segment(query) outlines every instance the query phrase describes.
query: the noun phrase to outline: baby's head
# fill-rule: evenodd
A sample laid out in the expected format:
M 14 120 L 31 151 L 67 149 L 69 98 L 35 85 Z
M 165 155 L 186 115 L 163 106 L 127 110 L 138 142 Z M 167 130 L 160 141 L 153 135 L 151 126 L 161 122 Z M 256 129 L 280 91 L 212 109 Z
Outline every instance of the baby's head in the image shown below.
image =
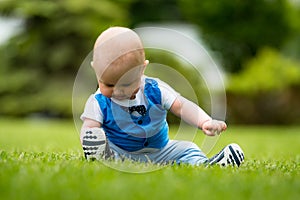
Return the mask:
M 138 90 L 141 82 L 141 77 L 147 64 L 142 43 L 138 35 L 133 31 L 127 28 L 119 27 L 112 27 L 103 32 L 97 39 L 94 48 L 92 65 L 95 71 L 98 81 L 100 89 L 102 94 L 110 98 L 113 97 L 117 99 L 132 99 Z

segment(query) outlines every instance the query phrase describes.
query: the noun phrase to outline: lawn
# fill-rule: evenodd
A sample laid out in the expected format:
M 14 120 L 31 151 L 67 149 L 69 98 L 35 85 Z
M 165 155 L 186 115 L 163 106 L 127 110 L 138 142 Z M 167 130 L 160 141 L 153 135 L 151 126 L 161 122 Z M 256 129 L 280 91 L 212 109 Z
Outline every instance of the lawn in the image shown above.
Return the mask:
M 48 121 L 33 119 L 28 120 L 0 119 L 0 199 L 53 199 L 57 200 L 80 199 L 195 199 L 293 199 L 300 199 L 300 126 L 282 127 L 272 126 L 268 127 L 252 126 L 229 126 L 227 131 L 221 136 L 211 154 L 215 153 L 225 145 L 232 142 L 236 142 L 245 150 L 246 162 L 239 168 L 201 167 L 183 166 L 168 166 L 146 173 L 126 173 L 109 167 L 101 162 L 87 162 L 83 158 L 78 138 L 78 134 L 72 121 Z M 119 163 L 130 168 L 143 169 L 148 169 L 154 166 L 130 163 Z M 200 145 L 204 137 L 200 134 L 195 137 L 195 142 Z M 172 127 L 171 134 L 175 132 L 176 128 Z

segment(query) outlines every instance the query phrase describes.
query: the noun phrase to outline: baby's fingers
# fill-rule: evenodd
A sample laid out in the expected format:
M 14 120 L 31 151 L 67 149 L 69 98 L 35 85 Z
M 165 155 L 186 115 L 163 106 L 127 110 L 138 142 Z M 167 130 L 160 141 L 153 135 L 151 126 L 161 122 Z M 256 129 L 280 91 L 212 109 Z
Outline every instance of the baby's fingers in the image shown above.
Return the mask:
M 208 121 L 204 123 L 202 129 L 205 134 L 209 136 L 212 136 L 219 135 L 221 132 L 226 130 L 227 126 L 225 122 L 216 120 L 210 120 L 212 121 Z
M 218 134 L 219 133 L 214 132 L 216 131 L 210 130 L 203 130 L 204 133 L 208 136 L 214 136 Z
M 214 129 L 219 132 L 225 131 L 227 128 L 227 126 L 225 122 L 216 120 L 212 120 L 212 124 L 211 128 Z

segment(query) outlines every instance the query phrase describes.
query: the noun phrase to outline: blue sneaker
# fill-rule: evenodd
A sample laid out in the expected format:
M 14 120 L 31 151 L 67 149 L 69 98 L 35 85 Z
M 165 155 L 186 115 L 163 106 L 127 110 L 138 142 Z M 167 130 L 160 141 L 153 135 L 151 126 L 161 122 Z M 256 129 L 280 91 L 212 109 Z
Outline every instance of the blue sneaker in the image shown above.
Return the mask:
M 239 167 L 244 160 L 244 154 L 240 146 L 236 144 L 233 143 L 228 145 L 224 148 L 217 154 L 208 160 L 208 163 L 211 165 L 217 164 L 224 167 L 230 165 Z

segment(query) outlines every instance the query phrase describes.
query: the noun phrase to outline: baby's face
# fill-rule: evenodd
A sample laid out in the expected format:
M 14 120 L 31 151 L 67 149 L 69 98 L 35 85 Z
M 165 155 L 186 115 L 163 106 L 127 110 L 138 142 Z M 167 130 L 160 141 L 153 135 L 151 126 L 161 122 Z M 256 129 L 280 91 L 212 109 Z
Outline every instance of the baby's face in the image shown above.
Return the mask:
M 121 69 L 108 67 L 102 75 L 99 81 L 99 86 L 101 93 L 105 96 L 109 98 L 114 98 L 119 100 L 130 99 L 134 99 L 137 92 L 138 92 L 141 82 L 141 77 L 143 73 L 142 65 L 131 69 L 125 73 L 120 70 Z

